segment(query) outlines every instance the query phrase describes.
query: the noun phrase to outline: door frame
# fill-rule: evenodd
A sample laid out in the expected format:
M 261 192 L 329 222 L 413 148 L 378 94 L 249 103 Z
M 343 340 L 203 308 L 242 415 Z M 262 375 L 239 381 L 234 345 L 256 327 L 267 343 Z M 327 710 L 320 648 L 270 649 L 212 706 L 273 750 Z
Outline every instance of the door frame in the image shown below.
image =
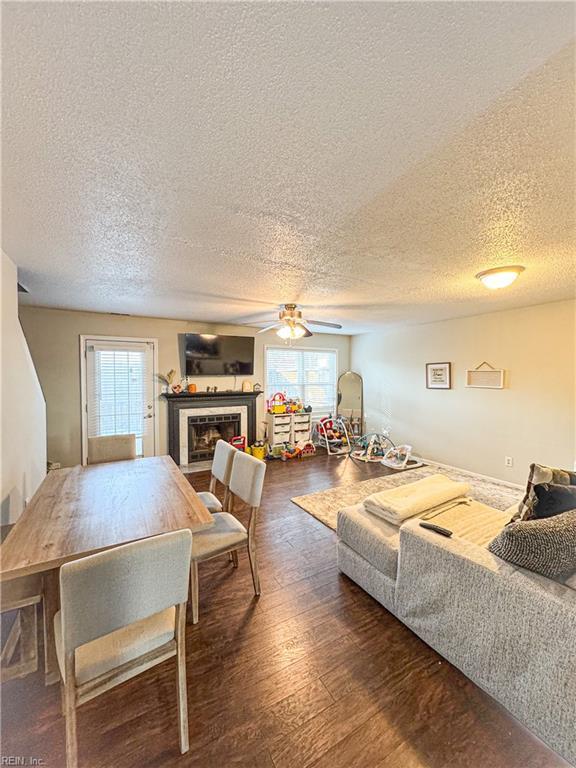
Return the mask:
M 133 342 L 151 344 L 153 349 L 153 386 L 154 420 L 153 436 L 154 446 L 154 455 L 159 455 L 159 399 L 160 385 L 157 378 L 158 370 L 158 338 L 151 338 L 87 334 L 80 334 L 79 339 L 80 364 L 81 406 L 81 462 L 84 467 L 87 463 L 88 448 L 87 404 L 86 347 L 88 341 Z

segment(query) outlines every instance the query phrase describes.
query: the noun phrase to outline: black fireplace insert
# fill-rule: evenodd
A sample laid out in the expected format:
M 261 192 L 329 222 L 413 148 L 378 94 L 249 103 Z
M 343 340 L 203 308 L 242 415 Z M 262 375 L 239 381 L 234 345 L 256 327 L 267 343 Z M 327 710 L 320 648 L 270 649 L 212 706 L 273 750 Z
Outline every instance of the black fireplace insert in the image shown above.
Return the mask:
M 221 414 L 202 416 L 194 416 L 188 417 L 188 463 L 212 459 L 216 442 L 221 439 L 227 442 L 232 438 L 241 434 L 241 413 L 232 414 Z

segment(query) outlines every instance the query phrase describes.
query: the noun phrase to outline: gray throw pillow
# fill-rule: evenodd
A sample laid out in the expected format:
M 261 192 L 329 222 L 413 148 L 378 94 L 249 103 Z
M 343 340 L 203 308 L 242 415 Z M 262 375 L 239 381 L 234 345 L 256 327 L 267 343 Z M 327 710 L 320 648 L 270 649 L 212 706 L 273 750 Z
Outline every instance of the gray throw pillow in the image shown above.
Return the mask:
M 513 564 L 542 574 L 551 578 L 555 578 L 571 574 L 576 571 L 576 509 L 548 518 L 509 523 L 488 546 L 490 552 Z
M 541 484 L 576 485 L 576 472 L 572 472 L 534 463 L 530 465 L 529 476 L 525 494 L 519 505 L 518 510 L 510 522 L 515 522 L 519 520 L 529 520 L 538 517 L 536 510 L 538 500 L 534 490 L 535 486 Z

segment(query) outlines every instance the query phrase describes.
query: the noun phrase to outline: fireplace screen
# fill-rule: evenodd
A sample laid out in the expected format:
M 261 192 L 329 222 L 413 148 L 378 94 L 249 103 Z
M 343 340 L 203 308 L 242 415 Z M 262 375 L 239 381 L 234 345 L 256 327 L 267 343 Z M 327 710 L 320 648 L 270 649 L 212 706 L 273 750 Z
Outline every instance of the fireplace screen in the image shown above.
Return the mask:
M 188 418 L 188 463 L 204 460 L 212 459 L 216 442 L 221 439 L 228 441 L 233 437 L 241 434 L 240 414 L 220 414 L 222 415 L 196 416 Z

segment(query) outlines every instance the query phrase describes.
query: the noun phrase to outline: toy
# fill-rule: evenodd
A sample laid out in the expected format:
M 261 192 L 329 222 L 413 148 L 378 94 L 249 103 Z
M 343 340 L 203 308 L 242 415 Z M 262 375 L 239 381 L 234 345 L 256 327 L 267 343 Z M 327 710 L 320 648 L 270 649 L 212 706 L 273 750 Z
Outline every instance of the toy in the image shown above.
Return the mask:
M 230 439 L 229 442 L 232 446 L 242 451 L 246 452 L 246 445 L 247 441 L 245 436 L 235 436 Z
M 260 460 L 264 460 L 266 456 L 266 449 L 264 441 L 257 441 L 250 447 L 251 454 L 256 458 Z
M 422 463 L 415 459 L 411 459 L 412 446 L 408 445 L 401 445 L 399 446 L 390 448 L 385 454 L 381 461 L 382 464 L 393 469 L 402 470 L 408 468 L 412 469 L 422 466 Z
M 307 410 L 298 398 L 288 398 L 285 393 L 277 392 L 266 403 L 268 413 L 279 414 L 286 414 L 310 412 L 311 408 L 309 405 Z
M 297 458 L 301 455 L 302 449 L 297 445 L 293 446 L 289 444 L 286 444 L 281 453 L 281 458 L 284 462 L 290 459 Z
M 396 447 L 387 434 L 372 433 L 364 435 L 356 441 L 357 448 L 352 453 L 352 458 L 367 462 L 376 462 L 381 461 L 388 451 Z
M 301 448 L 300 458 L 304 458 L 316 454 L 316 448 L 312 441 L 308 440 L 300 444 Z
M 286 401 L 286 413 L 300 413 L 304 411 L 301 401 L 297 398 Z
M 278 444 L 271 446 L 267 443 L 267 452 L 266 456 L 268 460 L 281 459 L 282 457 L 282 452 L 287 444 Z
M 318 445 L 325 447 L 329 455 L 340 455 L 349 454 L 351 450 L 351 442 L 347 426 L 345 420 L 340 417 L 334 420 L 330 417 L 325 417 L 320 419 L 316 426 L 316 437 Z
M 286 413 L 286 396 L 280 392 L 276 392 L 267 402 L 267 409 L 269 413 L 274 413 L 279 414 Z

